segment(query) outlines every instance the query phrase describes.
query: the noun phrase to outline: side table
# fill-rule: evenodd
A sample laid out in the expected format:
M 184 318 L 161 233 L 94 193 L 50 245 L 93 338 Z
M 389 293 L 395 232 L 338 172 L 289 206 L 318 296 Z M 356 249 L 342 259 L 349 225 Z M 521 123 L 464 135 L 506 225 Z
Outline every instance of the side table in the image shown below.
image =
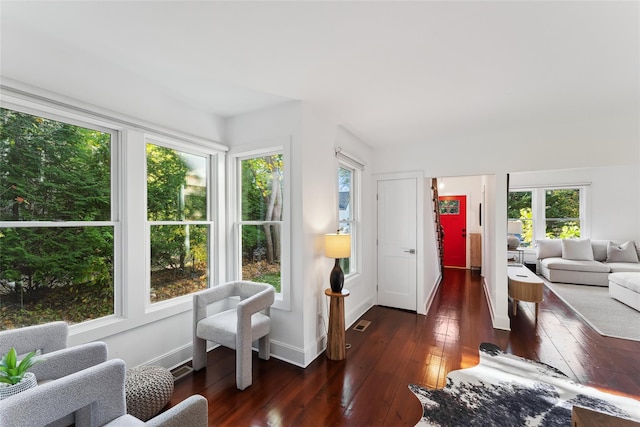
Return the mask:
M 330 289 L 326 289 L 325 293 L 330 299 L 330 308 L 326 355 L 331 360 L 344 360 L 346 356 L 345 327 L 344 308 L 344 299 L 350 294 L 349 291 L 343 288 L 341 292 L 334 292 Z

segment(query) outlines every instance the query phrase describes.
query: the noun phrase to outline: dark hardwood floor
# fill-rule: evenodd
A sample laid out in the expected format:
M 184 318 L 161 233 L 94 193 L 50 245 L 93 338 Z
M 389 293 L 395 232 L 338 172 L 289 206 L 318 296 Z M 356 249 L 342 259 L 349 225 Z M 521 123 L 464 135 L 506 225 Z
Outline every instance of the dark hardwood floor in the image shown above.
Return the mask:
M 596 332 L 551 292 L 546 289 L 537 324 L 534 319 L 533 304 L 521 302 L 510 332 L 493 329 L 479 275 L 466 270 L 446 269 L 441 287 L 427 316 L 390 308 L 375 306 L 361 317 L 372 323 L 364 332 L 347 330 L 346 339 L 351 346 L 344 361 L 331 361 L 322 355 L 304 370 L 273 358 L 268 361 L 259 360 L 254 352 L 253 385 L 244 391 L 237 391 L 235 384 L 234 351 L 219 347 L 209 353 L 209 362 L 206 369 L 178 381 L 170 406 L 195 393 L 205 396 L 209 402 L 209 426 L 414 426 L 421 416 L 421 406 L 407 386 L 412 383 L 434 388 L 443 387 L 448 371 L 477 365 L 479 359 L 478 348 L 481 342 L 493 342 L 507 352 L 552 365 L 579 382 L 607 391 L 640 399 L 640 342 L 604 337 Z

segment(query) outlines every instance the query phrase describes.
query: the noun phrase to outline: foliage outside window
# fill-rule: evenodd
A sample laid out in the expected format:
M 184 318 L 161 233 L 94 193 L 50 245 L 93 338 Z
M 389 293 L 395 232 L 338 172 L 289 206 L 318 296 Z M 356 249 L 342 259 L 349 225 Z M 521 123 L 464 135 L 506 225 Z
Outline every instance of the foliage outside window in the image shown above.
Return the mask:
M 583 226 L 585 221 L 584 197 L 585 187 L 568 187 L 564 188 L 538 188 L 527 190 L 515 190 L 509 192 L 508 201 L 508 219 L 520 219 L 523 224 L 523 246 L 532 246 L 532 242 L 538 239 L 553 238 L 577 238 L 584 237 Z
M 523 225 L 523 231 L 521 237 L 521 247 L 528 247 L 532 246 L 534 232 L 534 228 L 532 214 L 532 191 L 510 191 L 508 197 L 508 220 L 520 220 Z
M 114 131 L 87 125 L 77 125 L 8 109 L 0 108 L 0 329 L 9 329 L 59 320 L 76 323 L 114 314 L 114 268 L 115 222 L 112 216 L 112 156 Z
M 351 234 L 351 243 L 352 253 L 350 258 L 346 258 L 340 259 L 340 265 L 345 275 L 353 274 L 357 271 L 354 255 L 357 249 L 357 242 L 356 238 L 357 234 L 357 210 L 356 195 L 357 170 L 347 165 L 340 163 L 338 170 L 338 221 L 340 234 Z
M 282 244 L 284 193 L 284 163 L 283 154 L 278 153 L 255 157 L 239 159 L 240 183 L 240 218 L 237 222 L 239 237 L 241 258 L 240 263 L 241 279 L 272 284 L 277 293 L 281 293 L 282 289 Z
M 147 155 L 147 218 L 149 222 L 150 250 L 150 301 L 154 303 L 185 295 L 208 288 L 208 271 L 210 223 L 208 221 L 207 196 L 207 180 L 208 160 L 206 156 L 187 153 L 148 142 L 146 147 Z

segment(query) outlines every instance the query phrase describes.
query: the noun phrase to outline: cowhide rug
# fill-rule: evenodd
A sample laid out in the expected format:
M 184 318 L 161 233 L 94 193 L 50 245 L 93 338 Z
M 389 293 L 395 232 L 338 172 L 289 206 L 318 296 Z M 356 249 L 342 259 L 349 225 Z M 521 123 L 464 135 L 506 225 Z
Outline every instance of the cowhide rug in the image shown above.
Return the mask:
M 547 365 L 504 353 L 495 344 L 483 343 L 480 347 L 480 362 L 477 366 L 450 372 L 447 376 L 447 383 L 444 388 L 435 390 L 423 388 L 417 385 L 409 385 L 410 390 L 417 396 L 423 406 L 423 417 L 415 426 L 571 426 L 571 408 L 576 405 L 635 420 L 640 422 L 640 401 L 607 393 L 575 383 L 560 371 Z

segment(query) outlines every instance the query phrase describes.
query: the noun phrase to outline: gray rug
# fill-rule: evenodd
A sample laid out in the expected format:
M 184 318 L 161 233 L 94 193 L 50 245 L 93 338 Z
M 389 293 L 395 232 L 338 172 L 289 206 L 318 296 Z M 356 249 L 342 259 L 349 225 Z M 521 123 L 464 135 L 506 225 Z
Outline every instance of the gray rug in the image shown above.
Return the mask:
M 414 384 L 408 386 L 420 401 L 423 407 L 423 415 L 416 427 L 436 426 L 459 427 L 479 426 L 511 427 L 530 426 L 549 427 L 570 426 L 572 406 L 580 406 L 624 418 L 640 421 L 640 401 L 607 393 L 574 382 L 556 369 L 545 364 L 502 352 L 495 344 L 483 343 L 480 347 L 480 363 L 474 367 L 451 371 L 447 376 L 446 386 L 441 389 L 430 389 Z
M 610 297 L 608 291 L 608 287 L 591 286 L 557 283 L 552 283 L 542 278 L 546 286 L 568 305 L 592 327 L 602 335 L 618 338 L 640 341 L 640 312 Z

